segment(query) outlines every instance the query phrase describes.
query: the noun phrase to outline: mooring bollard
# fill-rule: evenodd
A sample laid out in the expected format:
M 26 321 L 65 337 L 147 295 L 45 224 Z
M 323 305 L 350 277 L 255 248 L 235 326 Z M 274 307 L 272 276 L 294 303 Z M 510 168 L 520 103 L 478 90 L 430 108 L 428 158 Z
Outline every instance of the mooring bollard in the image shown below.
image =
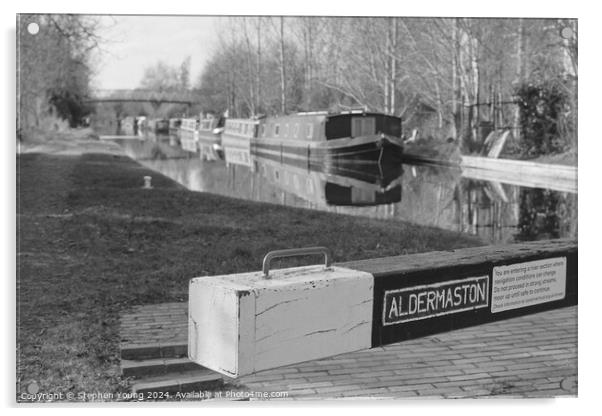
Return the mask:
M 152 177 L 150 176 L 144 176 L 144 184 L 143 188 L 146 189 L 152 189 L 152 187 L 151 183 Z
M 577 242 L 570 240 L 553 240 L 500 246 L 478 247 L 445 252 L 435 252 L 366 260 L 331 265 L 329 251 L 319 247 L 270 252 L 265 256 L 262 271 L 240 274 L 193 278 L 189 287 L 189 329 L 188 356 L 196 363 L 231 377 L 239 377 L 260 371 L 359 350 L 378 347 L 423 336 L 577 304 Z M 322 265 L 270 270 L 270 262 L 273 258 L 322 253 L 326 259 Z

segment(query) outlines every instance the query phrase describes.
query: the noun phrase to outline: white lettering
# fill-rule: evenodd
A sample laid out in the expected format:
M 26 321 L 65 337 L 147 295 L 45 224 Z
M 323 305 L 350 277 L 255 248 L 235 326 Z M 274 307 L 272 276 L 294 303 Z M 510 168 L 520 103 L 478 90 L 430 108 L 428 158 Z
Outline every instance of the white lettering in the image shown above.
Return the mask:
M 421 292 L 418 296 L 418 312 L 426 312 L 426 310 L 423 305 L 424 303 L 424 297 L 426 294 L 425 292 Z
M 456 287 L 454 290 L 454 306 L 459 306 L 457 305 L 461 304 L 462 299 L 460 293 L 460 291 L 461 287 Z
M 409 314 L 413 314 L 416 313 L 417 307 L 417 301 L 416 294 L 410 294 L 409 299 L 409 303 L 408 312 Z
M 399 316 L 399 312 L 397 306 L 396 297 L 392 297 L 392 301 L 391 306 L 389 313 L 389 319 L 391 319 L 393 315 L 393 317 L 397 317 Z M 401 303 L 401 296 L 400 298 L 399 297 Z

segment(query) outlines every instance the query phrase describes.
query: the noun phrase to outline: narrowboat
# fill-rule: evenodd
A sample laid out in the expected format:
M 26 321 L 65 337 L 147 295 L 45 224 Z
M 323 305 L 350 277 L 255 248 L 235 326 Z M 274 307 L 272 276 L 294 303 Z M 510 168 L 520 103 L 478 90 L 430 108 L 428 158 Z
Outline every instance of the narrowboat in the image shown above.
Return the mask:
M 169 121 L 169 134 L 172 135 L 177 135 L 179 129 L 181 125 L 181 119 L 179 118 L 170 118 Z
M 198 120 L 195 118 L 184 118 L 181 120 L 180 131 L 180 142 L 182 149 L 193 153 L 197 153 L 199 149 L 198 144 L 199 139 L 198 124 Z
M 166 119 L 151 119 L 148 123 L 149 130 L 157 134 L 169 134 L 169 121 Z
M 135 118 L 131 116 L 128 116 L 121 120 L 121 129 L 123 133 L 124 134 L 128 136 L 136 135 L 136 131 Z
M 135 120 L 135 125 L 134 131 L 138 136 L 143 137 L 145 133 L 148 129 L 148 119 L 144 116 L 137 116 Z
M 178 146 L 180 145 L 179 138 L 179 131 L 181 124 L 181 119 L 179 118 L 170 118 L 169 121 L 169 142 L 171 146 Z
M 291 164 L 300 161 L 307 161 L 310 165 L 323 163 L 336 165 L 379 162 L 383 164 L 401 163 L 403 148 L 401 136 L 401 118 L 374 112 L 354 111 L 337 113 L 319 112 L 306 113 L 262 119 L 251 145 L 252 153 L 262 157 L 270 158 Z
M 202 159 L 211 160 L 216 160 L 225 158 L 222 146 L 221 138 L 223 123 L 223 119 L 209 117 L 200 120 L 198 128 L 198 142 L 199 150 Z
M 260 120 L 254 119 L 232 119 L 228 118 L 225 122 L 224 130 L 221 137 L 225 160 L 227 164 L 235 164 L 247 166 L 253 168 L 251 153 L 251 142 L 257 139 L 258 130 L 260 124 Z

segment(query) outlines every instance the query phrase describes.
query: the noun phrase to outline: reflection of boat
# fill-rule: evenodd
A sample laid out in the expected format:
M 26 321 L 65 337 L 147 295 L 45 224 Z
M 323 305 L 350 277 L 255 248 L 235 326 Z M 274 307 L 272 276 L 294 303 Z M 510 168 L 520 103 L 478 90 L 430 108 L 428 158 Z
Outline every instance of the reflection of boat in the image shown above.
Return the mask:
M 200 120 L 198 128 L 198 141 L 199 151 L 202 159 L 211 160 L 223 159 L 224 157 L 221 140 L 221 131 L 220 120 L 223 125 L 223 121 L 217 118 L 211 117 Z
M 198 123 L 197 119 L 193 118 L 185 118 L 181 120 L 180 131 L 180 141 L 182 149 L 194 153 L 198 152 L 198 145 L 199 135 L 197 127 Z
M 173 118 L 169 119 L 169 134 L 172 135 L 176 136 L 181 126 L 181 119 L 179 118 Z
M 298 161 L 307 161 L 311 166 L 315 163 L 333 163 L 337 164 L 354 163 L 369 163 L 380 162 L 384 164 L 401 163 L 402 150 L 401 137 L 401 118 L 378 113 L 371 113 L 359 111 L 341 113 L 301 113 L 294 115 L 278 117 L 269 117 L 262 120 L 256 139 L 252 141 L 252 151 L 259 156 L 290 163 Z
M 121 146 L 126 155 L 131 158 L 138 161 L 155 160 L 164 160 L 187 159 L 187 154 L 182 149 L 172 146 L 168 141 L 163 140 L 124 139 L 126 140 L 116 140 Z
M 223 158 L 223 153 L 221 141 L 221 131 L 218 127 L 220 123 L 220 119 L 210 117 L 199 120 L 195 118 L 190 118 L 182 119 L 180 127 L 180 139 L 181 147 L 185 150 L 194 153 L 199 153 L 201 159 L 206 160 L 217 160 Z
M 275 160 L 255 157 L 256 170 L 269 181 L 285 191 L 290 192 L 308 201 L 321 205 L 356 206 L 365 206 L 389 204 L 401 201 L 401 178 L 402 170 L 401 165 L 381 166 L 377 163 L 371 164 L 362 163 L 353 165 L 348 164 L 345 169 L 335 169 L 309 170 L 305 167 L 283 164 Z
M 179 138 L 179 132 L 181 124 L 181 119 L 179 118 L 172 118 L 170 119 L 169 120 L 169 140 L 170 146 L 178 146 L 180 145 Z
M 227 164 L 237 164 L 252 167 L 251 150 L 251 141 L 257 137 L 259 120 L 247 119 L 227 119 L 221 139 L 224 152 L 224 157 Z

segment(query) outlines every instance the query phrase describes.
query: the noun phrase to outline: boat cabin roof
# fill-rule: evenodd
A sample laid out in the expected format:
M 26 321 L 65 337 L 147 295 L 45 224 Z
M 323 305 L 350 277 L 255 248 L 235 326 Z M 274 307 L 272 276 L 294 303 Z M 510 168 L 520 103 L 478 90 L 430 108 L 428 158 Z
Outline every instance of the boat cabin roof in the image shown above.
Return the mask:
M 323 112 L 302 113 L 284 116 L 270 117 L 261 120 L 261 125 L 259 130 L 258 137 L 265 138 L 285 138 L 305 140 L 322 140 L 343 137 L 352 137 L 354 129 L 351 120 L 364 118 L 372 123 L 366 128 L 371 132 L 366 134 L 386 133 L 401 138 L 401 121 L 399 117 L 373 112 L 354 112 L 331 113 Z M 362 130 L 361 126 L 358 130 Z

